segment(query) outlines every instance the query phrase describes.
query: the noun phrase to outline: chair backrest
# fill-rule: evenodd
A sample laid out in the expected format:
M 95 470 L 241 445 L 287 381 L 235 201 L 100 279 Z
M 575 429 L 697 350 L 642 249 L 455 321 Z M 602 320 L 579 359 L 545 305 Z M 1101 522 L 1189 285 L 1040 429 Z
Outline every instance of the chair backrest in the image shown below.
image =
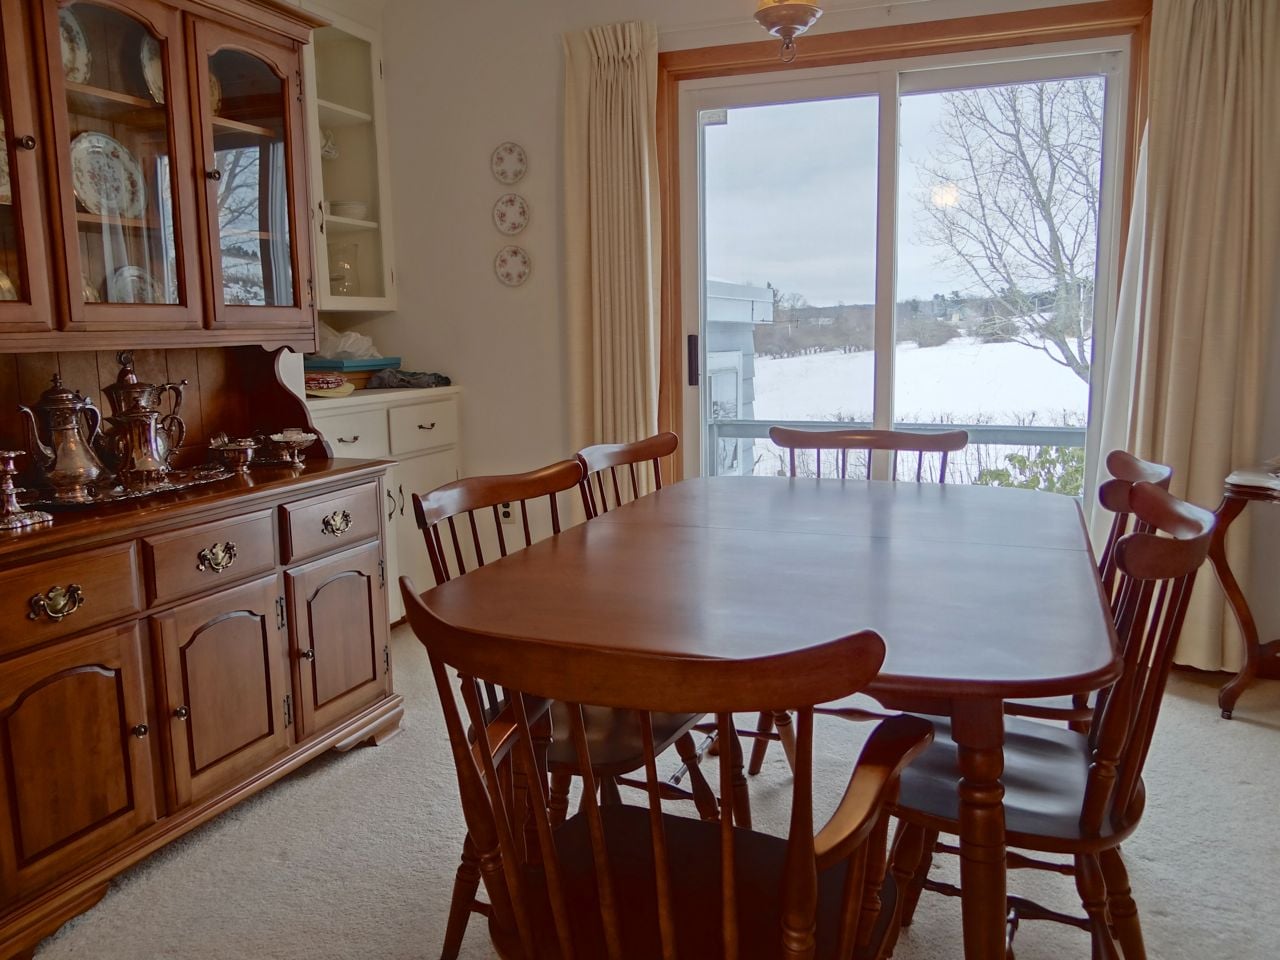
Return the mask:
M 591 517 L 610 511 L 610 490 L 613 498 L 613 508 L 629 500 L 636 499 L 644 494 L 645 464 L 651 469 L 653 489 L 662 489 L 661 458 L 672 454 L 676 451 L 679 441 L 677 435 L 671 432 L 664 432 L 633 443 L 595 445 L 583 449 L 575 456 L 584 469 L 582 484 Z M 629 487 L 625 481 L 619 484 L 619 468 L 624 468 Z M 624 500 L 624 494 L 629 488 L 629 496 Z
M 921 482 L 927 479 L 924 473 L 925 454 L 940 453 L 937 481 L 945 484 L 949 455 L 964 448 L 968 442 L 968 433 L 963 430 L 929 433 L 888 430 L 855 429 L 815 430 L 774 426 L 769 429 L 770 441 L 789 451 L 789 476 L 797 476 L 797 450 L 815 450 L 815 477 L 822 477 L 823 450 L 835 451 L 834 475 L 844 480 L 848 473 L 848 455 L 851 450 L 867 452 L 865 475 L 869 480 L 871 475 L 871 451 L 884 450 L 893 452 L 891 476 L 897 479 L 899 453 L 916 453 L 917 459 L 914 481 Z
M 1099 486 L 1098 503 L 1113 514 L 1113 521 L 1099 561 L 1100 575 L 1107 598 L 1114 602 L 1116 595 L 1117 570 L 1115 560 L 1116 543 L 1129 531 L 1131 512 L 1129 505 L 1129 492 L 1135 483 L 1148 482 L 1167 490 L 1172 476 L 1172 468 L 1136 457 L 1123 450 L 1113 450 L 1106 457 L 1106 466 L 1111 478 Z M 1148 532 L 1139 527 L 1135 527 L 1135 532 Z
M 508 548 L 501 511 L 505 503 L 512 512 L 518 508 L 524 547 L 532 544 L 533 536 L 530 521 L 530 505 L 545 501 L 552 533 L 562 531 L 558 495 L 580 486 L 582 467 L 577 460 L 565 460 L 537 470 L 519 474 L 475 477 L 455 481 L 424 494 L 414 493 L 412 497 L 417 525 L 423 534 L 437 585 L 467 572 L 468 560 L 475 566 L 484 566 L 485 558 L 481 530 L 491 521 L 483 515 L 490 514 L 499 556 L 507 556 Z M 468 529 L 460 536 L 457 525 L 464 521 Z M 442 527 L 447 529 L 448 545 L 442 533 Z M 584 508 L 590 511 L 584 495 Z
M 749 660 L 728 661 L 586 647 L 569 652 L 555 644 L 471 633 L 442 622 L 430 609 L 431 592 L 420 598 L 407 578 L 400 579 L 409 622 L 427 650 L 451 742 L 467 829 L 476 851 L 492 909 L 491 932 L 503 956 L 556 956 L 586 960 L 627 957 L 738 956 L 738 890 L 743 881 L 759 885 L 741 829 L 733 826 L 732 765 L 721 763 L 721 822 L 664 819 L 651 720 L 653 712 L 714 714 L 724 744 L 733 736 L 733 714 L 788 706 L 797 710 L 791 821 L 784 863 L 775 882 L 782 920 L 776 957 L 812 956 L 820 862 L 815 849 L 812 801 L 813 706 L 860 690 L 876 675 L 885 654 L 882 639 L 868 631 L 791 652 Z M 635 711 L 643 741 L 647 807 L 598 805 L 583 704 Z M 551 739 L 550 700 L 565 703 L 571 741 L 584 782 L 579 814 L 555 828 L 548 814 L 544 762 L 538 750 Z M 676 896 L 684 876 L 675 868 L 689 848 L 667 843 L 667 824 L 675 823 L 709 844 L 711 863 L 719 851 L 719 910 L 709 904 L 716 891 L 703 889 L 698 897 Z M 855 924 L 867 890 L 862 871 L 847 892 L 845 923 Z M 491 685 L 504 691 L 501 711 L 487 714 L 480 688 Z M 689 940 L 714 948 L 690 953 Z M 760 944 L 747 944 L 743 952 L 761 956 Z M 629 831 L 615 829 L 625 814 Z M 468 736 L 468 726 L 487 735 Z
M 1215 520 L 1212 513 L 1182 501 L 1155 484 L 1140 481 L 1129 489 L 1128 504 L 1144 532 L 1129 533 L 1116 543 L 1115 560 L 1119 574 L 1113 618 L 1124 666 L 1122 676 L 1098 697 L 1090 732 L 1093 754 L 1080 825 L 1089 833 L 1101 831 L 1109 819 L 1119 826 L 1140 817 L 1143 800 L 1141 773 L 1149 750 L 1170 668 L 1197 572 L 1207 555 Z

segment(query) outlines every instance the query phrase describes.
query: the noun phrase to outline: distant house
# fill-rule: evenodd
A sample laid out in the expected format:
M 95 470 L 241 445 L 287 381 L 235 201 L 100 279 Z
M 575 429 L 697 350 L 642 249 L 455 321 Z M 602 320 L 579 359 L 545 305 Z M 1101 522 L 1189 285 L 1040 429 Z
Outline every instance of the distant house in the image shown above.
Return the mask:
M 754 330 L 757 325 L 773 323 L 774 317 L 773 291 L 767 287 L 708 279 L 706 295 L 706 365 L 705 380 L 711 421 L 753 419 L 755 360 Z M 749 439 L 719 439 L 715 444 L 715 474 L 752 474 L 754 441 Z

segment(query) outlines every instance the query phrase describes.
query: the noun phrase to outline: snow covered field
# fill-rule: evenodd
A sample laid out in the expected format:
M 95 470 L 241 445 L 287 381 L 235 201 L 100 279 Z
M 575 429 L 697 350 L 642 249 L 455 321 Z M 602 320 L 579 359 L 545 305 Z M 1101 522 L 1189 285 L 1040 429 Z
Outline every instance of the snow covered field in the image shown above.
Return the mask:
M 1088 402 L 1088 386 L 1073 373 L 1038 350 L 1014 343 L 985 343 L 969 338 L 958 338 L 940 346 L 921 349 L 910 343 L 897 345 L 895 417 L 900 422 L 933 422 L 944 418 L 952 422 L 1028 423 L 1032 414 L 1040 425 L 1062 425 L 1065 413 L 1073 423 L 1084 424 Z M 855 353 L 832 352 L 787 358 L 756 357 L 754 415 L 757 420 L 790 420 L 871 419 L 873 372 L 873 352 Z

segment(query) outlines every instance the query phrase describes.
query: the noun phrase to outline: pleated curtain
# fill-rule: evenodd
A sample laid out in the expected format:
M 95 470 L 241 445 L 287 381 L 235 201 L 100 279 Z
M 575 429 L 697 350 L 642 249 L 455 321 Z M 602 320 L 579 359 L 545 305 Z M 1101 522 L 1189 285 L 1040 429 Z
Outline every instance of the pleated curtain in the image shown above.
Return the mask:
M 565 234 L 571 438 L 576 447 L 603 442 L 630 442 L 657 432 L 658 346 L 660 311 L 660 235 L 656 129 L 658 31 L 653 24 L 625 22 L 565 34 Z
M 1227 474 L 1256 462 L 1267 350 L 1274 348 L 1268 335 L 1280 298 L 1280 3 L 1276 0 L 1154 0 L 1150 57 L 1150 106 L 1145 155 L 1145 176 L 1136 191 L 1101 428 L 1104 450 L 1115 445 L 1174 468 L 1173 492 L 1212 509 L 1219 503 Z M 1176 660 L 1204 670 L 1236 669 L 1242 660 L 1239 636 L 1214 577 L 1207 566 L 1200 576 Z M 1228 558 L 1240 581 L 1248 583 L 1248 523 L 1234 524 L 1228 539 Z M 1091 518 L 1096 537 L 1108 521 L 1097 514 Z

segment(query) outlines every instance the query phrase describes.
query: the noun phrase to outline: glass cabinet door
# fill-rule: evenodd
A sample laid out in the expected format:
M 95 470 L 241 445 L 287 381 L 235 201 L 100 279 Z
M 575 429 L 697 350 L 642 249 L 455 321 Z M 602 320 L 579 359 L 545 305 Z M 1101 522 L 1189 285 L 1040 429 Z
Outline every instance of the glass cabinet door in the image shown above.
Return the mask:
M 306 209 L 306 188 L 299 154 L 301 127 L 299 57 L 297 51 L 262 42 L 219 25 L 199 22 L 195 28 L 201 104 L 205 111 L 204 136 L 206 202 L 211 236 L 211 273 L 214 303 L 214 325 L 233 324 L 309 326 L 312 322 L 312 296 L 306 231 L 300 228 L 299 211 Z
M 55 130 L 58 136 L 70 327 L 106 330 L 199 326 L 201 302 L 193 227 L 194 187 L 185 171 L 191 170 L 185 58 L 180 13 L 151 0 L 79 1 L 64 5 L 44 3 L 46 40 L 51 68 Z
M 38 160 L 40 144 L 33 111 L 34 91 L 25 37 L 28 24 L 24 5 L 18 0 L 0 0 L 0 331 L 12 333 L 49 331 L 53 325 L 47 273 L 46 237 L 41 205 Z

